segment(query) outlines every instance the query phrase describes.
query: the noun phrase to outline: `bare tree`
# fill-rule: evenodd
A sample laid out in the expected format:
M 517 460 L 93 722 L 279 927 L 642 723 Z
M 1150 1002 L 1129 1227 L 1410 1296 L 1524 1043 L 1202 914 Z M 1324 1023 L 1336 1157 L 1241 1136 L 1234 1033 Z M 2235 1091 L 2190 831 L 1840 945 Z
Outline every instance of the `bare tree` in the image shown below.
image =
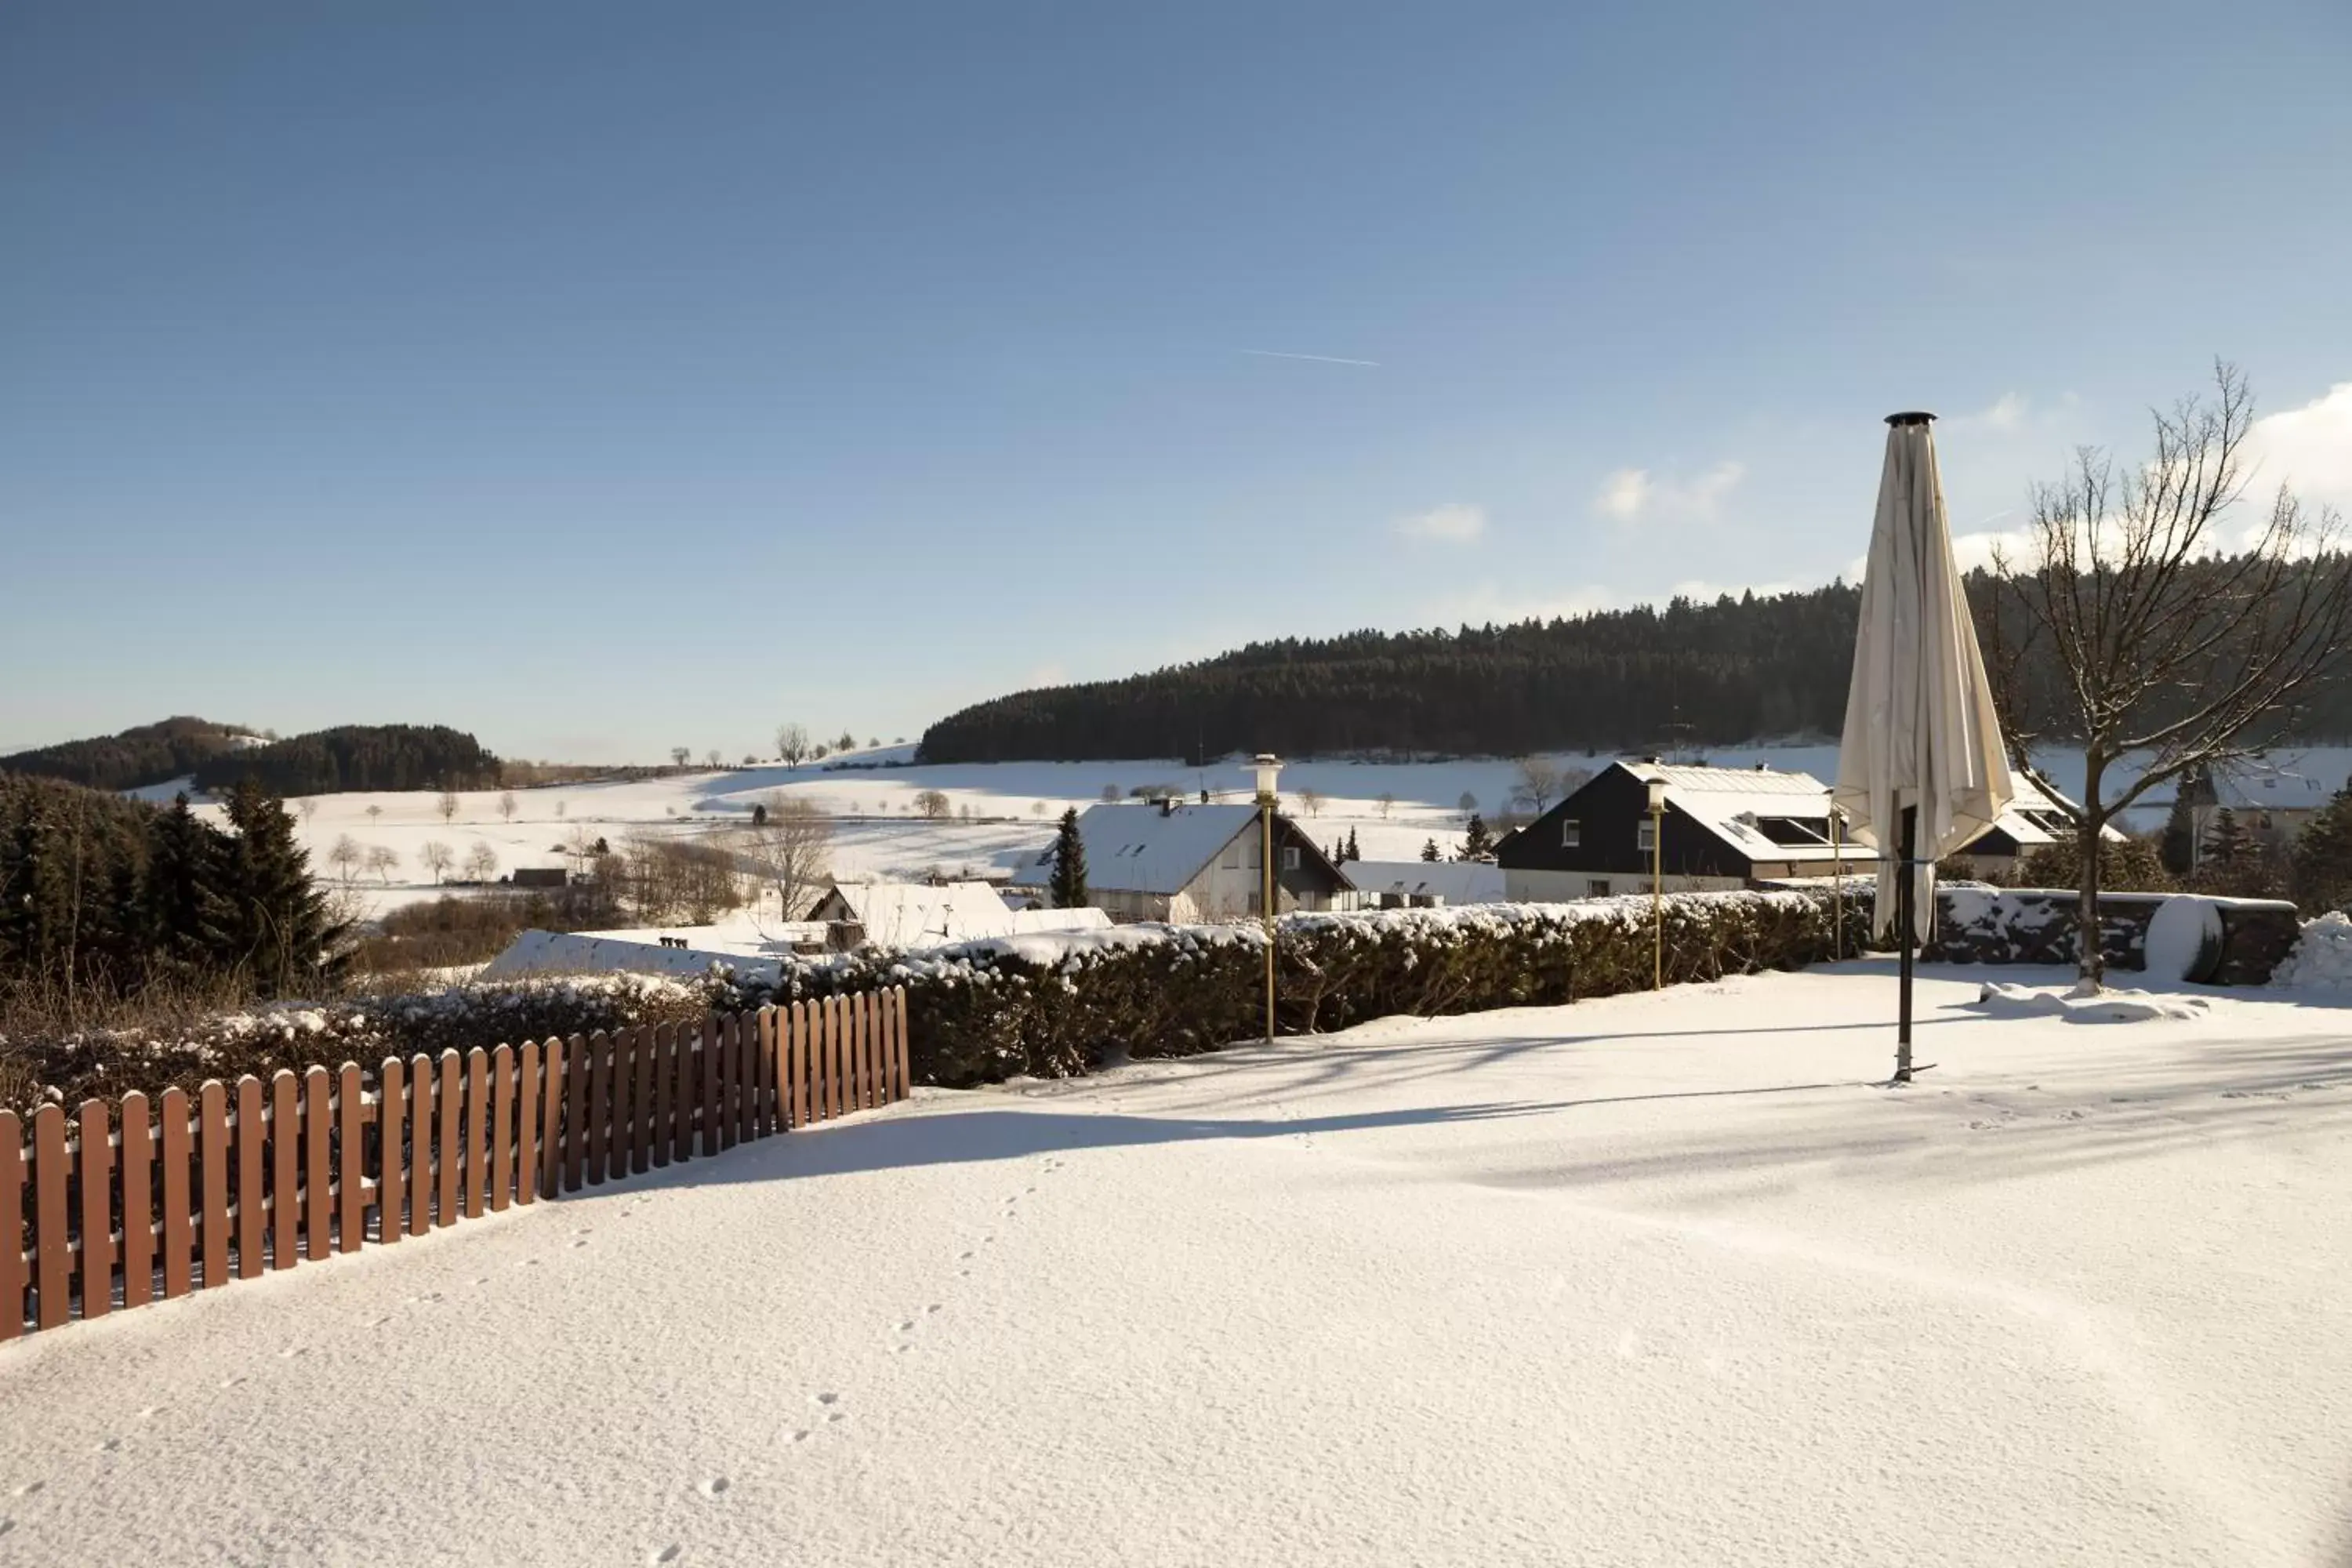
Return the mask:
M 788 722 L 779 726 L 775 737 L 778 756 L 789 768 L 795 769 L 810 756 L 811 743 L 806 727 L 797 722 Z
M 365 813 L 370 819 L 372 824 L 378 822 L 382 816 L 383 808 L 380 804 L 372 804 L 365 808 Z
M 512 791 L 501 792 L 498 804 L 502 818 L 510 823 L 517 813 L 519 804 L 517 797 Z
M 973 816 L 973 809 L 968 801 L 959 807 L 959 815 L 961 820 L 968 821 L 971 820 Z
M 446 844 L 437 841 L 426 841 L 419 850 L 420 863 L 434 876 L 436 883 L 439 883 L 455 863 L 454 854 Z
M 750 857 L 761 881 L 776 893 L 782 921 L 796 921 L 806 914 L 828 877 L 827 860 L 832 844 L 832 825 L 815 804 L 774 794 L 769 797 L 765 821 L 751 830 Z
M 924 817 L 933 820 L 945 820 L 950 814 L 950 801 L 944 792 L 932 787 L 918 793 L 913 799 L 913 806 Z
M 1102 787 L 1100 794 L 1101 800 L 1106 803 L 1117 803 L 1120 798 L 1120 788 L 1115 784 L 1105 784 Z
M 670 754 L 675 769 L 683 770 L 688 766 L 691 759 L 690 748 L 679 746 L 671 748 Z
M 721 751 L 716 747 L 706 750 L 704 759 L 706 766 L 715 772 L 723 766 L 723 759 Z
M 383 845 L 372 845 L 365 850 L 365 866 L 369 871 L 379 876 L 380 880 L 388 883 L 391 872 L 398 868 L 402 860 L 397 852 Z
M 1458 797 L 1456 809 L 1466 816 L 1476 813 L 1479 803 L 1475 794 L 1466 791 Z
M 1033 801 L 1031 807 L 1031 816 L 1037 817 L 1042 817 L 1047 810 L 1046 803 L 1043 801 Z
M 301 816 L 306 824 L 313 819 L 318 809 L 319 802 L 316 796 L 305 796 L 298 799 L 296 804 Z
M 486 883 L 496 879 L 499 863 L 498 854 L 486 841 L 477 840 L 467 853 L 465 861 L 465 870 L 468 880 Z
M 337 869 L 344 881 L 349 882 L 355 868 L 362 862 L 363 853 L 357 842 L 348 834 L 339 837 L 330 850 L 326 859 Z
M 1396 797 L 1391 793 L 1384 792 L 1376 798 L 1376 805 L 1380 816 L 1384 821 L 1390 817 L 1396 803 Z
M 1324 804 L 1324 797 L 1319 791 L 1310 788 L 1301 788 L 1297 796 L 1302 809 L 1311 816 L 1318 816 Z
M 1534 816 L 1540 816 L 1561 792 L 1561 775 L 1556 764 L 1542 757 L 1528 755 L 1515 759 L 1512 804 L 1523 805 Z
M 445 790 L 439 796 L 436 803 L 437 812 L 446 824 L 452 820 L 459 808 L 459 797 L 453 792 Z
M 1997 550 L 1976 609 L 1990 676 L 2015 766 L 2044 789 L 2074 832 L 2080 979 L 2095 989 L 2104 978 L 2098 918 L 2103 835 L 2110 822 L 2155 786 L 2260 752 L 2285 736 L 2330 673 L 2331 658 L 2352 632 L 2352 560 L 2343 552 L 2342 518 L 2329 508 L 2309 514 L 2289 490 L 2278 489 L 2263 519 L 2233 537 L 2228 524 L 2248 485 L 2245 446 L 2253 421 L 2252 395 L 2236 368 L 2217 363 L 2214 393 L 2153 414 L 2154 456 L 2142 465 L 2119 468 L 2105 452 L 2083 448 L 2063 480 L 2035 490 L 2022 563 Z M 2032 757 L 2045 742 L 2081 746 L 2084 769 L 2082 804 L 2066 804 Z M 2128 758 L 2140 765 L 2129 781 L 2111 785 L 2111 772 Z
M 568 801 L 560 799 L 555 802 L 553 809 L 554 816 L 559 819 L 564 818 L 567 811 Z

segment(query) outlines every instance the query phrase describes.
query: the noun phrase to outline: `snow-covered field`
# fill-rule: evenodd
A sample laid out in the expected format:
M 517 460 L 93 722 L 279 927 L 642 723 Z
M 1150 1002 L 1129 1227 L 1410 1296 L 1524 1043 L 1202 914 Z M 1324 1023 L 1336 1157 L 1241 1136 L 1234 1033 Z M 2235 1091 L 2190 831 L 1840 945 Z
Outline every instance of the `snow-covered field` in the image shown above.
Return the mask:
M 836 817 L 832 868 L 842 877 L 905 879 L 1008 868 L 1043 850 L 1063 809 L 1098 802 L 1105 789 L 1163 784 L 1226 799 L 1247 799 L 1249 774 L 1232 761 L 1199 770 L 1173 761 L 971 764 L 835 770 L 776 765 L 694 773 L 632 782 L 517 790 L 514 819 L 501 816 L 499 791 L 462 792 L 454 819 L 442 819 L 434 791 L 317 796 L 297 827 L 323 879 L 341 883 L 326 858 L 336 840 L 347 835 L 362 847 L 383 844 L 401 858 L 399 869 L 381 878 L 358 870 L 348 885 L 368 914 L 439 894 L 420 856 L 426 842 L 442 842 L 462 861 L 477 842 L 489 845 L 503 875 L 519 867 L 564 866 L 564 846 L 581 826 L 616 844 L 627 836 L 709 833 L 744 826 L 756 804 L 780 797 L 806 799 Z M 1430 837 L 1450 852 L 1463 837 L 1465 795 L 1490 816 L 1510 802 L 1517 770 L 1507 759 L 1460 759 L 1416 763 L 1307 761 L 1288 765 L 1281 777 L 1286 805 L 1310 836 L 1328 847 L 1353 833 L 1365 858 L 1412 861 Z M 1711 748 L 1708 759 L 1723 766 L 1769 765 L 1834 779 L 1836 746 Z M 2352 748 L 2318 748 L 2295 754 L 2292 764 L 2334 786 L 2352 766 Z M 918 815 L 917 795 L 932 789 L 948 797 L 949 819 L 929 821 Z M 1560 768 L 1601 769 L 1610 759 L 1567 753 L 1552 759 Z M 2071 783 L 2069 758 L 2053 759 L 2062 783 Z M 908 748 L 885 748 L 871 758 L 904 758 Z M 168 800 L 173 785 L 139 793 Z M 2158 826 L 2161 811 L 2133 826 Z
M 1547 1009 L 1371 1025 L 1345 1035 L 915 1103 L 354 1259 L 33 1338 L 0 1352 L 0 1561 L 642 1563 L 2321 1564 L 2352 1552 L 2351 1065 L 2343 1014 L 2307 993 L 2217 994 L 2200 1017 L 2098 1028 L 1978 1011 L 1974 976 L 1930 968 L 1922 982 L 1922 1083 L 1887 1091 L 1894 986 L 1885 969 L 1851 966 Z

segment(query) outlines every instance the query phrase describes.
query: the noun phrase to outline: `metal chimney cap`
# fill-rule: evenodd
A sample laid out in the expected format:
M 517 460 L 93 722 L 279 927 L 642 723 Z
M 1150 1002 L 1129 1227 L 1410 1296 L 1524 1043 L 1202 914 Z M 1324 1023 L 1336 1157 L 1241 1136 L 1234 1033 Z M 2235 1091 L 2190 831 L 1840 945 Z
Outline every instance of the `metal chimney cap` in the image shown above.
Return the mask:
M 1922 411 L 1907 411 L 1892 414 L 1886 416 L 1885 422 L 1891 426 L 1899 427 L 1928 425 L 1935 421 L 1937 416 L 1931 412 Z

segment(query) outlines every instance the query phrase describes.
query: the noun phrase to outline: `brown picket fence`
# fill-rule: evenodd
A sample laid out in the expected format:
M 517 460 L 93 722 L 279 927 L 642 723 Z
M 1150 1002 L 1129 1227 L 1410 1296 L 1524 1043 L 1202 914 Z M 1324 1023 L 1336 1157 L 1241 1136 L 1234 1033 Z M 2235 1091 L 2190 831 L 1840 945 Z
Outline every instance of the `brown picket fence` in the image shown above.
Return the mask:
M 205 1083 L 194 1099 L 179 1089 L 36 1110 L 28 1146 L 20 1117 L 0 1110 L 0 1221 L 16 1228 L 0 1236 L 0 1340 L 311 1262 L 625 1177 L 906 1098 L 909 1090 L 906 993 L 895 989 L 709 1017 L 699 1030 L 665 1025 L 383 1061 L 371 1082 L 357 1064 Z

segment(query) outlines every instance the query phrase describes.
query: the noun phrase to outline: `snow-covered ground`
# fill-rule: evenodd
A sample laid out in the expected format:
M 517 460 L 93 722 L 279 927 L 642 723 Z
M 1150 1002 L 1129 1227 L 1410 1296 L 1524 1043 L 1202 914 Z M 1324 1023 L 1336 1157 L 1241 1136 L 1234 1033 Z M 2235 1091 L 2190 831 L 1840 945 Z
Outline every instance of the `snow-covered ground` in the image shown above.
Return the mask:
M 2339 1564 L 2352 1550 L 2351 1064 L 2342 1013 L 2296 993 L 2217 994 L 2200 1017 L 2095 1028 L 1977 1009 L 1977 974 L 1929 968 L 1921 984 L 1923 1081 L 1887 1091 L 1894 985 L 1884 968 L 1846 967 L 1547 1009 L 1370 1025 L 1345 1035 L 915 1103 L 357 1258 L 41 1335 L 0 1352 L 0 1561 L 1321 1564 Z
M 296 804 L 298 830 L 323 879 L 342 884 L 326 857 L 344 835 L 362 847 L 382 844 L 401 858 L 399 868 L 381 877 L 358 869 L 348 887 L 368 915 L 440 894 L 420 857 L 426 842 L 441 842 L 462 861 L 478 842 L 490 846 L 503 875 L 520 867 L 564 866 L 564 847 L 581 826 L 614 843 L 631 835 L 705 834 L 744 826 L 755 805 L 780 797 L 809 800 L 836 818 L 831 868 L 841 877 L 885 879 L 970 875 L 1010 868 L 1046 846 L 1060 812 L 1142 785 L 1171 784 L 1194 796 L 1204 787 L 1220 799 L 1246 799 L 1250 776 L 1234 761 L 1200 770 L 1170 761 L 970 764 L 832 769 L 772 765 L 684 773 L 624 783 L 515 790 L 516 816 L 502 816 L 499 791 L 461 792 L 453 819 L 439 816 L 437 792 L 331 795 Z M 1314 760 L 1286 765 L 1282 779 L 1286 805 L 1309 835 L 1327 848 L 1352 834 L 1367 859 L 1412 861 L 1431 837 L 1450 853 L 1463 837 L 1465 796 L 1491 816 L 1512 799 L 1516 764 L 1499 758 L 1406 763 Z M 1834 779 L 1835 745 L 1710 748 L 1709 761 L 1732 767 L 1761 763 Z M 2352 748 L 2315 748 L 2280 758 L 2333 785 L 2352 767 Z M 948 798 L 948 819 L 920 817 L 916 796 L 932 789 Z M 1610 759 L 1566 752 L 1551 759 L 1559 768 L 1601 769 Z M 2080 763 L 2057 754 L 2052 762 L 2063 784 Z M 909 748 L 885 748 L 866 760 L 903 760 Z M 2133 819 L 2135 828 L 2159 826 L 2161 810 Z M 168 801 L 174 784 L 137 793 Z

